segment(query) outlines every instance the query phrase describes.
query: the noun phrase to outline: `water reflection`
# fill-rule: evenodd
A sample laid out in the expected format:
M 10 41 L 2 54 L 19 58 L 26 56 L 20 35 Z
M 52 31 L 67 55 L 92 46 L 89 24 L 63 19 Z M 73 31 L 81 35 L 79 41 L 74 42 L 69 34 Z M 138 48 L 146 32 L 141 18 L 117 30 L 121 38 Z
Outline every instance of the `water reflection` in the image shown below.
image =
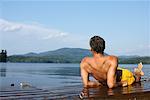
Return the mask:
M 80 95 L 79 95 L 81 99 L 87 98 L 85 99 L 98 98 L 104 98 L 102 99 L 110 97 L 115 97 L 116 99 L 121 98 L 126 98 L 126 97 L 122 95 L 128 94 L 132 94 L 130 93 L 134 94 L 139 93 L 143 93 L 144 91 L 143 85 L 140 83 L 133 83 L 135 84 L 125 87 L 119 87 L 111 89 L 109 89 L 109 88 L 105 86 L 96 88 L 83 88 L 83 89 Z
M 7 64 L 5 63 L 0 63 L 0 77 L 6 77 L 6 76 L 7 68 L 6 70 Z

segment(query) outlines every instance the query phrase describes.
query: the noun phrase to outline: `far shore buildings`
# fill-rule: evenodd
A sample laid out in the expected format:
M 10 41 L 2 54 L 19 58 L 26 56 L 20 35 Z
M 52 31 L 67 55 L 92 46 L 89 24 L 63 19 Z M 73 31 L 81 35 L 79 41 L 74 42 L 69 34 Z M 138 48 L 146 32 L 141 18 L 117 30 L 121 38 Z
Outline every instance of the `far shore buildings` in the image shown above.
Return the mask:
M 5 50 L 1 50 L 0 55 L 0 62 L 7 62 L 7 51 Z

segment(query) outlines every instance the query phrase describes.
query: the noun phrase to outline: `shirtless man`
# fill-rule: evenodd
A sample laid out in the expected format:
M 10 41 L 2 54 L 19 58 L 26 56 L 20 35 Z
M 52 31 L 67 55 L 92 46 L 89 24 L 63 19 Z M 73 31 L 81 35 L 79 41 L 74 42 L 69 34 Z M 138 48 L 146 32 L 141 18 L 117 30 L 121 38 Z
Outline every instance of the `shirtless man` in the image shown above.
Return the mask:
M 80 65 L 81 75 L 84 87 L 93 87 L 102 85 L 106 85 L 110 88 L 116 87 L 119 86 L 125 86 L 130 85 L 135 82 L 139 82 L 142 75 L 144 75 L 144 73 L 142 70 L 142 63 L 139 64 L 137 68 L 135 68 L 134 73 L 133 73 L 126 69 L 119 68 L 118 65 L 118 58 L 115 56 L 106 56 L 104 55 L 105 43 L 104 39 L 98 36 L 95 36 L 90 39 L 90 43 L 91 51 L 93 55 L 93 57 L 87 57 L 83 58 Z M 89 75 L 91 75 L 97 80 L 95 81 L 90 81 L 89 79 Z

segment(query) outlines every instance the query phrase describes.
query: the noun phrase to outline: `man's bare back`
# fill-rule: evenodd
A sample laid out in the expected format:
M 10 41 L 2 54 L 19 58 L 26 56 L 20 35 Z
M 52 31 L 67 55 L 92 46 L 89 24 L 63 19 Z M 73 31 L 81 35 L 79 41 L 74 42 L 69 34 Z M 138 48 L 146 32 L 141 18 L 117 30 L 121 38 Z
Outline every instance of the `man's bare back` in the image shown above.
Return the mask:
M 116 65 L 117 63 L 117 57 L 113 56 L 104 56 L 100 54 L 94 54 L 94 56 L 92 57 L 85 57 L 81 62 L 81 66 L 84 65 L 82 66 L 86 65 L 86 69 L 88 72 L 88 74 L 90 74 L 99 82 L 92 82 L 93 84 L 93 86 L 95 86 L 103 84 L 107 84 L 108 77 L 108 75 L 112 75 L 111 74 L 110 72 L 114 72 L 113 74 L 115 75 L 115 71 L 117 67 Z M 109 76 L 109 77 L 113 77 L 111 76 Z M 87 84 L 89 82 L 88 80 Z M 110 69 L 111 71 L 109 71 Z M 113 66 L 114 65 L 116 66 Z

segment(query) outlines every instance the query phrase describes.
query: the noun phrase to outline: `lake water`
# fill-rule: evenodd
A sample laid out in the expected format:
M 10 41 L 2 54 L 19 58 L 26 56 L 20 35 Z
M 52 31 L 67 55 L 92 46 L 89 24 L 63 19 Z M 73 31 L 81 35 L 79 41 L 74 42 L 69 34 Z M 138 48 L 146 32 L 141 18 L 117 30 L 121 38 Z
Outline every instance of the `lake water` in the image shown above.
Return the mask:
M 20 83 L 25 82 L 23 83 L 27 83 L 36 88 L 41 89 L 45 89 L 54 91 L 58 89 L 64 89 L 67 87 L 71 87 L 75 89 L 75 86 L 81 87 L 77 89 L 79 92 L 82 88 L 82 86 L 80 74 L 79 64 L 62 64 L 44 63 L 0 63 L 0 90 L 13 90 L 22 89 Z M 148 64 L 146 65 L 144 65 L 143 71 L 145 72 L 145 76 L 141 79 L 149 79 L 150 77 L 150 65 Z M 119 66 L 129 69 L 133 72 L 133 68 L 137 66 L 137 64 L 120 64 Z M 150 85 L 148 84 L 144 86 L 150 88 Z M 11 86 L 11 84 L 14 84 L 14 86 Z

